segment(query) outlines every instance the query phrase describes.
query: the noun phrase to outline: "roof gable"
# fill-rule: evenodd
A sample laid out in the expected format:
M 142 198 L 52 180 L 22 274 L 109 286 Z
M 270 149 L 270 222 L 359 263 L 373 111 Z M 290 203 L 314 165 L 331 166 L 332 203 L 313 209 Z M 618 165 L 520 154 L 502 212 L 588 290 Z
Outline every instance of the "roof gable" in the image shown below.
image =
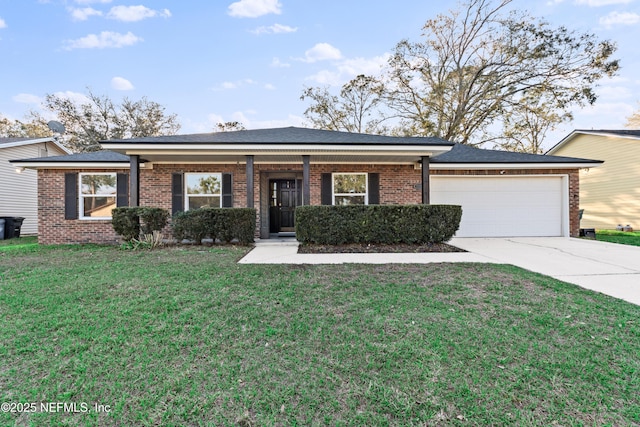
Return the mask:
M 627 139 L 640 141 L 640 130 L 631 130 L 627 129 L 617 130 L 586 130 L 576 129 L 560 141 L 546 152 L 545 155 L 551 155 L 577 137 L 581 135 L 589 135 L 611 137 L 619 137 Z
M 51 137 L 38 138 L 22 137 L 10 137 L 4 138 L 0 138 L 0 149 L 6 148 L 23 146 L 42 143 L 51 143 L 60 149 L 63 153 L 71 154 L 71 151 L 58 142 L 55 138 Z

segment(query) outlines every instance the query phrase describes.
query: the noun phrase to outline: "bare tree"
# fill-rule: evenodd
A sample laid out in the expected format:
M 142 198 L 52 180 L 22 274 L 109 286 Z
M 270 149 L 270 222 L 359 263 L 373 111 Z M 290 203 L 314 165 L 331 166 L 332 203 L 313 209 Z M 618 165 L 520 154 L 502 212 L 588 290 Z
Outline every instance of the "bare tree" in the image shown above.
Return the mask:
M 221 122 L 217 123 L 216 127 L 214 130 L 218 132 L 224 132 L 235 131 L 246 130 L 246 128 L 241 122 L 237 121 L 229 121 L 225 122 Z
M 398 135 L 433 136 L 465 144 L 480 145 L 490 142 L 511 149 L 538 152 L 545 133 L 559 123 L 571 119 L 569 108 L 595 103 L 596 99 L 595 89 L 600 78 L 616 75 L 620 61 L 611 58 L 617 47 L 610 41 L 599 41 L 592 33 L 578 33 L 563 27 L 553 27 L 543 19 L 534 18 L 524 11 L 506 12 L 511 0 L 470 0 L 447 14 L 442 14 L 426 22 L 421 41 L 402 40 L 396 46 L 381 77 L 372 81 L 381 82 L 382 90 L 377 86 L 368 96 L 360 95 L 357 99 L 370 100 L 365 111 L 373 116 L 380 114 L 387 120 L 384 132 Z M 302 98 L 309 98 L 314 102 L 305 113 L 315 127 L 330 129 L 353 129 L 359 121 L 359 110 L 345 107 L 343 94 L 339 97 L 330 94 L 327 89 L 307 88 Z M 369 86 L 361 85 L 358 90 L 369 91 Z
M 301 97 L 302 101 L 309 99 L 314 103 L 306 109 L 304 115 L 310 120 L 312 127 L 333 130 L 362 133 L 384 133 L 385 129 L 380 125 L 384 120 L 378 113 L 377 108 L 381 101 L 384 87 L 378 79 L 368 76 L 360 75 L 343 85 L 339 96 L 331 95 L 328 88 L 305 88 Z
M 550 104 L 536 96 L 528 96 L 517 101 L 513 108 L 507 107 L 507 113 L 502 116 L 503 131 L 495 138 L 495 144 L 504 150 L 537 154 L 542 154 L 544 150 L 542 148 L 547 132 L 555 129 L 557 125 L 572 120 L 572 114 L 566 111 L 554 109 Z
M 505 16 L 502 12 L 511 1 L 472 0 L 460 9 L 427 21 L 424 27 L 424 41 L 414 43 L 404 40 L 398 44 L 389 62 L 387 102 L 410 128 L 413 134 L 435 136 L 467 144 L 481 144 L 497 137 L 491 131 L 492 125 L 510 114 L 531 116 L 541 112 L 537 119 L 542 121 L 564 117 L 566 109 L 573 105 L 593 104 L 596 100 L 594 90 L 597 80 L 617 73 L 619 61 L 610 59 L 617 47 L 610 41 L 598 41 L 593 34 L 579 34 L 564 27 L 553 28 L 546 21 L 534 18 L 525 12 L 515 11 Z M 532 103 L 518 101 L 536 98 L 545 101 L 545 108 L 532 108 Z M 512 118 L 507 123 L 518 123 Z
M 77 102 L 66 97 L 48 93 L 45 98 L 44 107 L 57 115 L 57 119 L 65 125 L 66 129 L 64 141 L 75 152 L 100 150 L 99 140 L 118 139 L 151 136 L 170 135 L 175 134 L 180 128 L 176 114 L 166 114 L 165 107 L 144 97 L 137 101 L 132 101 L 125 97 L 120 105 L 115 104 L 107 95 L 99 96 L 88 90 L 87 102 Z M 33 121 L 43 123 L 44 119 L 40 113 L 31 112 Z
M 640 129 L 640 110 L 636 111 L 626 118 L 627 120 L 625 126 L 626 128 L 633 129 Z
M 5 117 L 0 116 L 0 137 L 27 137 L 34 138 L 49 137 L 53 135 L 46 125 L 46 124 L 39 121 L 29 121 L 11 120 Z

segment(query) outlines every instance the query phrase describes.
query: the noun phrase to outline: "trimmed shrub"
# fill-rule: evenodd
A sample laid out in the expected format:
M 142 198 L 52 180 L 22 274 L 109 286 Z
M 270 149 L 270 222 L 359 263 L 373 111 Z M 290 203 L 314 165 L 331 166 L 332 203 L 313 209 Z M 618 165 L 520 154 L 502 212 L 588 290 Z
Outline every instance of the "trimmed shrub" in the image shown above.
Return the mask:
M 174 237 L 180 241 L 185 239 L 194 241 L 199 245 L 205 237 L 222 242 L 230 242 L 235 239 L 242 244 L 247 244 L 253 242 L 256 225 L 256 210 L 252 208 L 202 208 L 178 213 L 173 218 L 172 224 Z
M 116 233 L 122 237 L 125 241 L 130 242 L 135 239 L 139 238 L 141 234 L 153 234 L 154 231 L 159 232 L 165 227 L 168 221 L 169 215 L 168 211 L 160 208 L 146 207 L 119 207 L 112 210 L 112 225 Z
M 336 245 L 350 243 L 379 243 L 390 244 L 405 243 L 418 244 L 443 242 L 449 240 L 459 228 L 462 212 L 461 206 L 449 205 L 352 205 L 348 206 L 300 206 L 296 208 L 296 237 L 301 243 L 330 244 Z
M 139 237 L 140 233 L 140 220 L 137 208 L 133 207 L 117 207 L 112 210 L 112 226 L 115 232 L 126 241 L 129 242 Z
M 139 207 L 138 210 L 140 218 L 142 222 L 142 230 L 143 234 L 153 234 L 154 231 L 159 232 L 167 225 L 169 217 L 169 211 L 160 208 L 144 207 Z

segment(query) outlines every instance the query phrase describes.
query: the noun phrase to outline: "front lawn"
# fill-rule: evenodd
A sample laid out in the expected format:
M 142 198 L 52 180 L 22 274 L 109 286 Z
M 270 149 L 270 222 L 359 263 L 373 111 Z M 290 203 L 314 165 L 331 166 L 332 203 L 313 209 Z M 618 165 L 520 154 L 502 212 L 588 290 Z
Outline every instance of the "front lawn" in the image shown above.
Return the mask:
M 99 246 L 24 248 L 0 253 L 0 401 L 14 405 L 36 403 L 37 413 L 0 413 L 1 425 L 94 426 L 247 426 L 280 425 L 428 426 L 445 425 L 640 425 L 640 307 L 510 266 L 475 264 L 398 265 L 266 266 L 237 265 L 247 248 L 191 247 L 134 252 Z M 67 408 L 46 406 L 50 412 L 41 412 L 40 403 L 67 403 Z
M 6 249 L 10 249 L 18 247 L 31 246 L 37 246 L 37 236 L 24 236 L 18 238 L 6 239 L 0 240 L 0 250 Z
M 640 232 L 625 232 L 613 230 L 598 230 L 596 234 L 596 240 L 629 245 L 640 246 Z

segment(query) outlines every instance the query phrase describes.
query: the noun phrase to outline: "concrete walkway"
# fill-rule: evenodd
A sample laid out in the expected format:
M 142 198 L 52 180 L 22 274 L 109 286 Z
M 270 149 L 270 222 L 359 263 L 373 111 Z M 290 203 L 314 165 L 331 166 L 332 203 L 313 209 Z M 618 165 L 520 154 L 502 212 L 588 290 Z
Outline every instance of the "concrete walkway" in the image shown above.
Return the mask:
M 513 265 L 549 276 L 640 305 L 640 247 L 572 238 L 505 238 L 499 239 L 455 238 L 449 243 L 458 247 L 486 257 L 490 261 Z
M 640 247 L 570 238 L 453 238 L 450 244 L 469 251 L 465 253 L 341 254 L 297 254 L 298 243 L 293 239 L 271 239 L 257 242 L 255 248 L 238 262 L 245 264 L 339 264 L 348 263 L 381 264 L 392 263 L 421 264 L 451 262 L 472 262 L 510 264 L 546 275 L 640 305 Z
M 337 254 L 297 254 L 298 242 L 293 239 L 270 239 L 256 242 L 256 247 L 238 262 L 244 264 L 345 264 L 349 263 L 360 264 L 388 264 L 392 263 L 417 264 L 452 262 L 479 262 L 498 263 L 485 257 L 470 252 L 444 253 L 359 253 Z

